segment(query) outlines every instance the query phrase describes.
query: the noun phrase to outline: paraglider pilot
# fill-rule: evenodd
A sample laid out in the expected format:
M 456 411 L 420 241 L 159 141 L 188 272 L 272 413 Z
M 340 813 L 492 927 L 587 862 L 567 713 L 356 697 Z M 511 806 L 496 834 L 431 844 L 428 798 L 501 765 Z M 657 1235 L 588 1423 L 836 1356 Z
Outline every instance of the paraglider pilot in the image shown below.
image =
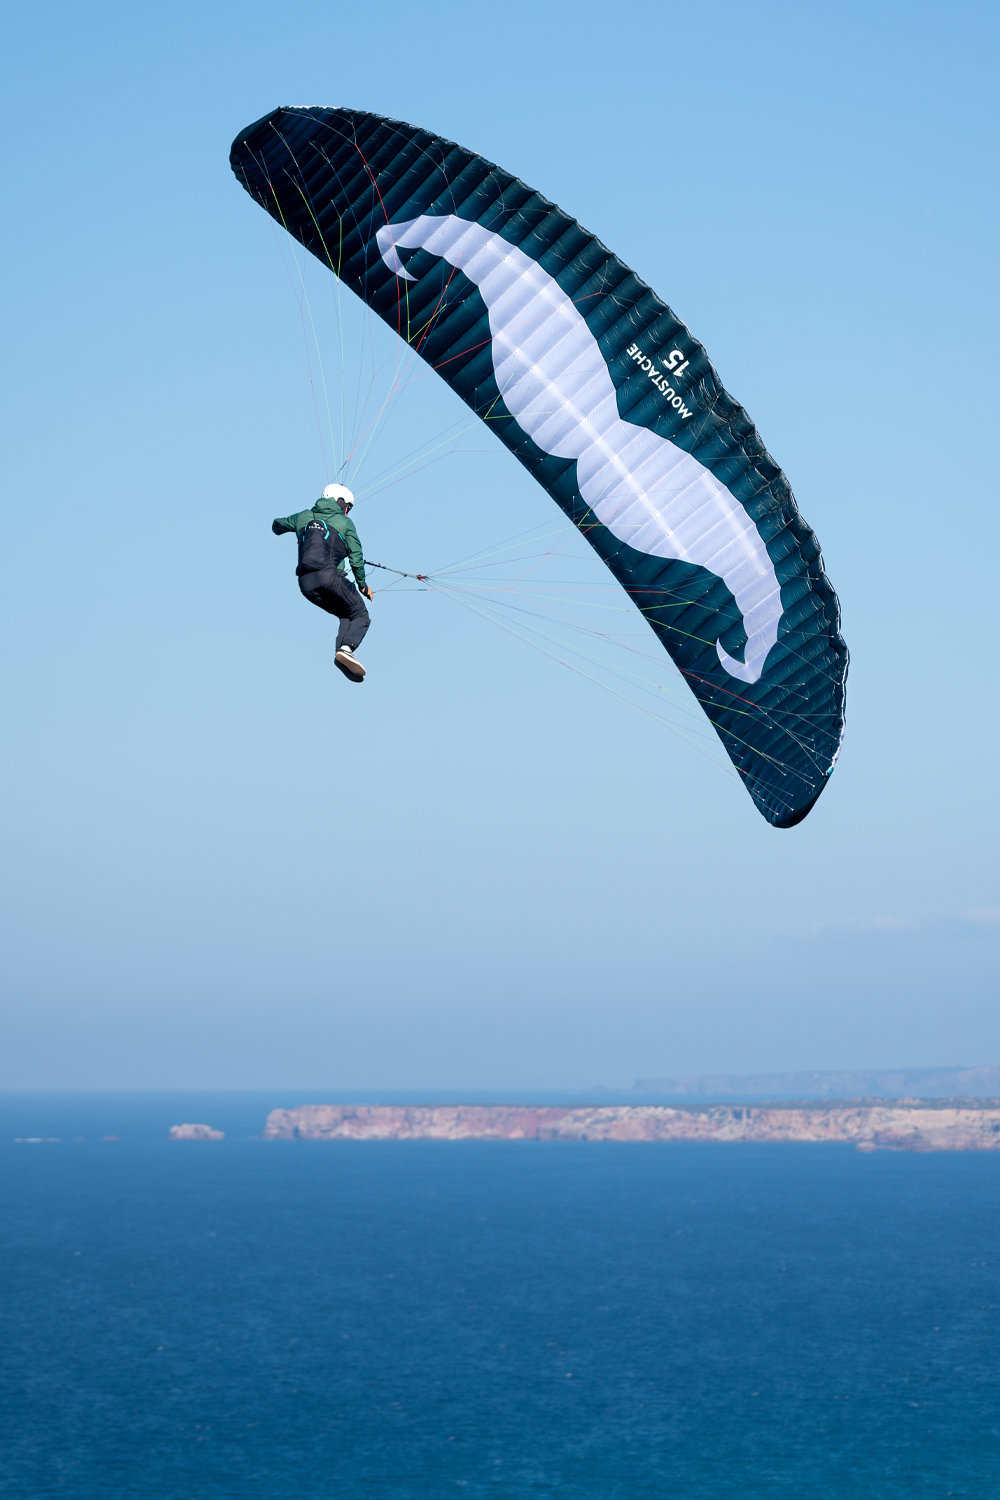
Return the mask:
M 341 620 L 336 642 L 335 663 L 350 681 L 362 682 L 366 670 L 354 654 L 369 628 L 370 619 L 363 597 L 372 600 L 373 593 L 366 583 L 363 552 L 354 524 L 348 516 L 355 502 L 352 492 L 340 484 L 328 484 L 311 509 L 273 520 L 272 531 L 276 535 L 294 531 L 298 540 L 298 563 L 296 571 L 301 591 L 307 600 Z M 348 579 L 345 564 L 349 559 L 357 586 Z

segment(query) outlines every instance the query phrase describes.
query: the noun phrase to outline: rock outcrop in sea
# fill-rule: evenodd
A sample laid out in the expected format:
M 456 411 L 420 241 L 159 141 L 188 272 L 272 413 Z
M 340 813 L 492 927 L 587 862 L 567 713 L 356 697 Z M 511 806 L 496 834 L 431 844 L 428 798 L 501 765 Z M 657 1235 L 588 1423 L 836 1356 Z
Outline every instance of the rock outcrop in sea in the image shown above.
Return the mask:
M 882 1149 L 922 1151 L 955 1150 L 1000 1150 L 1000 1108 L 946 1106 L 915 1101 L 896 1105 L 864 1104 L 823 1107 L 769 1107 L 725 1105 L 677 1108 L 662 1106 L 540 1107 L 509 1105 L 450 1105 L 432 1106 L 314 1105 L 270 1112 L 264 1134 L 269 1139 L 352 1140 L 460 1139 L 513 1140 L 829 1142 L 850 1143 L 863 1150 Z
M 206 1124 L 196 1123 L 185 1123 L 170 1127 L 169 1134 L 169 1140 L 224 1140 L 224 1132 L 213 1128 Z

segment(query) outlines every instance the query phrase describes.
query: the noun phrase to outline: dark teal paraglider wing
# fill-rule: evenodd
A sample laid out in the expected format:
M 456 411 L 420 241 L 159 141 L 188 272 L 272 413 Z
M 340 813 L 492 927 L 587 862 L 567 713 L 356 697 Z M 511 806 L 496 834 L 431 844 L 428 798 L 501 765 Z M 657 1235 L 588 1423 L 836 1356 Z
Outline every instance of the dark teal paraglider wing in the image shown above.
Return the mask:
M 825 786 L 842 742 L 848 653 L 839 631 L 839 603 L 822 567 L 819 545 L 744 410 L 723 388 L 702 346 L 648 286 L 582 226 L 532 189 L 472 152 L 416 127 L 360 111 L 313 107 L 278 109 L 239 134 L 230 163 L 249 194 L 397 331 L 490 426 L 579 528 L 645 616 L 708 715 L 760 811 L 776 827 L 791 827 L 805 816 Z

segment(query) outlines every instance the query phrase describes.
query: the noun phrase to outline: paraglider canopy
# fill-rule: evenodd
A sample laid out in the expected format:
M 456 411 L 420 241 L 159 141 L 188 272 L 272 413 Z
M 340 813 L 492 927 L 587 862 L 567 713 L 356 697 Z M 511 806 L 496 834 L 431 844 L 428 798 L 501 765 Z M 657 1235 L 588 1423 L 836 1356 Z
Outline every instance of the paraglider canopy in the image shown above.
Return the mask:
M 839 603 L 824 571 L 818 540 L 802 519 L 788 484 L 743 408 L 726 392 L 703 347 L 663 301 L 592 234 L 538 192 L 478 155 L 420 128 L 357 110 L 313 107 L 277 109 L 238 135 L 231 152 L 232 168 L 249 194 L 419 353 L 517 457 L 588 540 L 647 620 L 706 713 L 759 810 L 776 827 L 789 828 L 804 819 L 827 783 L 842 742 L 848 653 L 840 632 Z

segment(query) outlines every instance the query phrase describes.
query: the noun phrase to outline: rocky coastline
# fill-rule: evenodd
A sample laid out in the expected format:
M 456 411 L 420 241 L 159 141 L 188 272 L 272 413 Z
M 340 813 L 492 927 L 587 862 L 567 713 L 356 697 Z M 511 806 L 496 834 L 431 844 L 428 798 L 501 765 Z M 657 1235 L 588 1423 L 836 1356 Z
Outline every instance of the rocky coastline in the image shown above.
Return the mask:
M 977 1107 L 974 1101 L 910 1101 L 821 1105 L 722 1105 L 692 1106 L 624 1105 L 581 1107 L 498 1105 L 313 1105 L 270 1112 L 263 1137 L 270 1139 L 342 1140 L 480 1140 L 652 1142 L 671 1141 L 847 1143 L 859 1150 L 961 1151 L 1000 1150 L 1000 1107 Z

